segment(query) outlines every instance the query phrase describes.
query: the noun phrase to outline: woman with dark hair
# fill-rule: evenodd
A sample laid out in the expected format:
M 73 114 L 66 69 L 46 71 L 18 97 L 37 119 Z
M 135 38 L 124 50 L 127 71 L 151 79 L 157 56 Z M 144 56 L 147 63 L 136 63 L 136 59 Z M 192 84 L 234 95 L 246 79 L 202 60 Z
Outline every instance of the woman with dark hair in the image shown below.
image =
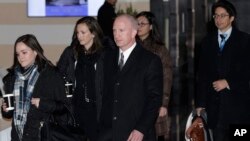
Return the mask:
M 167 138 L 168 131 L 167 126 L 167 108 L 168 106 L 171 89 L 172 83 L 172 64 L 171 60 L 170 55 L 162 40 L 161 39 L 156 21 L 156 19 L 153 13 L 145 11 L 144 11 L 135 16 L 137 17 L 138 24 L 139 26 L 137 34 L 141 43 L 143 47 L 159 56 L 161 59 L 163 67 L 163 75 L 164 85 L 163 98 L 162 105 L 159 110 L 159 115 L 155 127 L 156 125 L 156 131 L 157 135 L 159 138 L 159 140 L 164 140 L 164 138 Z
M 15 43 L 14 48 L 14 62 L 11 68 L 8 69 L 9 73 L 5 76 L 3 80 L 5 93 L 13 93 L 14 97 L 14 110 L 7 110 L 7 106 L 5 102 L 3 103 L 2 108 L 2 112 L 3 117 L 8 118 L 12 118 L 12 122 L 11 141 L 39 141 L 39 132 L 40 122 L 46 118 L 49 114 L 54 113 L 61 113 L 64 109 L 64 102 L 66 98 L 64 91 L 64 85 L 63 80 L 60 76 L 60 74 L 55 71 L 55 67 L 53 65 L 43 54 L 43 50 L 35 36 L 30 34 L 26 34 L 18 38 Z
M 103 33 L 96 19 L 92 17 L 87 16 L 82 18 L 77 21 L 75 26 L 71 45 L 65 49 L 61 56 L 57 65 L 61 73 L 66 80 L 73 83 L 74 87 L 73 97 L 72 99 L 73 111 L 77 121 L 79 123 L 80 127 L 90 140 L 91 141 L 96 141 L 97 133 L 97 123 L 99 115 L 100 108 L 101 102 L 102 76 L 103 78 L 102 70 L 103 66 L 102 59 L 103 61 L 104 50 L 102 42 L 103 37 Z

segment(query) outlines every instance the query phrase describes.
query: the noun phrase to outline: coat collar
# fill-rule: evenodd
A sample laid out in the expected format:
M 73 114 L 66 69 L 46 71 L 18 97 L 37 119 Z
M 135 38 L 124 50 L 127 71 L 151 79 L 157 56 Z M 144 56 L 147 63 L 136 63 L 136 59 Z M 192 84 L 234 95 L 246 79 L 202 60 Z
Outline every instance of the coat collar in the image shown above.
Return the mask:
M 238 30 L 234 27 L 232 27 L 232 31 L 225 44 L 224 48 L 222 52 L 224 52 L 230 48 L 231 48 L 232 44 L 234 43 L 237 37 Z M 213 37 L 212 41 L 213 39 L 213 45 L 211 46 L 216 47 L 216 49 L 219 51 L 218 35 L 218 34 L 218 31 L 214 33 L 212 39 Z
M 119 72 L 124 73 L 130 69 L 132 67 L 134 67 L 134 65 L 137 59 L 138 61 L 139 57 L 138 59 L 140 52 L 142 48 L 143 47 L 139 44 L 137 42 L 135 47 L 129 56 L 123 68 L 123 69 Z M 117 54 L 117 59 L 119 59 L 119 50 Z

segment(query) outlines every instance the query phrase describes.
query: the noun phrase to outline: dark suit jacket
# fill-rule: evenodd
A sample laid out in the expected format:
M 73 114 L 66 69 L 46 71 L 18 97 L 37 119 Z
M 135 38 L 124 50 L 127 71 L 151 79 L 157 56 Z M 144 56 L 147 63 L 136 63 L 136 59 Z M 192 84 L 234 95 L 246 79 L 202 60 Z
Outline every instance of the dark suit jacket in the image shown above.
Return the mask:
M 198 71 L 197 82 L 196 107 L 205 107 L 208 115 L 208 124 L 210 128 L 214 128 L 218 124 L 225 126 L 235 123 L 250 123 L 250 114 L 249 110 L 250 106 L 250 91 L 249 87 L 250 75 L 250 41 L 249 35 L 234 28 L 233 28 L 230 36 L 226 42 L 224 48 L 222 52 L 219 51 L 218 36 L 217 32 L 209 35 L 205 38 L 202 44 L 199 64 Z M 226 79 L 229 85 L 230 89 L 225 89 L 219 92 L 215 91 L 212 85 L 212 81 L 213 82 L 220 79 Z
M 129 57 L 122 70 L 118 70 L 118 49 L 114 52 L 110 52 L 105 59 L 104 70 L 104 89 L 103 102 L 101 116 L 101 132 L 106 130 L 111 129 L 113 141 L 124 141 L 128 139 L 130 133 L 135 129 L 143 133 L 144 135 L 144 140 L 155 141 L 155 133 L 154 124 L 158 115 L 158 110 L 161 105 L 162 96 L 163 90 L 163 77 L 162 66 L 160 58 L 152 53 L 147 51 L 137 44 L 133 51 L 131 53 Z

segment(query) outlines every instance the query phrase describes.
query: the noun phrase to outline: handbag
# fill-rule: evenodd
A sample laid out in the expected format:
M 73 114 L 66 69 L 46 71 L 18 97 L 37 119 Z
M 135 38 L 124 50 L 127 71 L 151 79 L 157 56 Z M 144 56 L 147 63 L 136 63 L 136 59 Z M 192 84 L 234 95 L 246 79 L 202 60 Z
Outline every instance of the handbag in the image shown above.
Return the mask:
M 202 111 L 200 115 L 201 116 L 198 116 L 195 110 L 193 111 L 192 111 L 188 117 L 186 125 L 185 134 L 185 140 L 188 141 L 211 141 L 212 137 L 210 132 L 208 128 L 207 121 L 207 116 L 206 111 Z
M 67 121 L 63 123 L 56 120 L 57 118 L 55 114 L 50 114 L 47 119 L 41 121 L 40 123 L 40 127 L 39 129 L 40 133 L 39 135 L 40 141 L 82 141 L 86 140 L 86 136 L 83 133 L 79 127 L 76 123 L 75 119 L 68 106 L 65 105 L 66 109 L 67 109 L 67 113 L 65 113 L 66 117 L 67 117 Z
M 188 134 L 190 137 L 191 141 L 205 141 L 205 139 L 204 128 L 202 119 L 199 117 L 197 117 L 193 122 L 191 126 L 187 129 L 187 133 L 185 134 Z

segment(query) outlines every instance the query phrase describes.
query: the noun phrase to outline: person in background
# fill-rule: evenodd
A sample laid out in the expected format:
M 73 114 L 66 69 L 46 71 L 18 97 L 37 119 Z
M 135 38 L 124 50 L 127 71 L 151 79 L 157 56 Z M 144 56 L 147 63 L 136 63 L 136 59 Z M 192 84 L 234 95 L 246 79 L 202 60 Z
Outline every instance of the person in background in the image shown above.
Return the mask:
M 154 124 L 158 115 L 158 111 L 161 104 L 163 89 L 163 80 L 162 64 L 160 58 L 156 55 L 144 49 L 141 45 L 136 42 L 136 36 L 138 28 L 138 23 L 134 17 L 130 15 L 124 14 L 119 16 L 115 19 L 113 27 L 114 39 L 119 48 L 106 54 L 104 61 L 104 88 L 100 122 L 100 128 L 99 141 L 151 141 L 155 141 L 156 139 Z
M 14 93 L 14 110 L 7 111 L 6 106 L 6 100 L 2 106 L 2 116 L 6 118 L 12 118 L 11 141 L 39 141 L 39 134 L 40 122 L 46 118 L 47 118 L 50 113 L 59 113 L 63 112 L 64 108 L 64 104 L 66 97 L 64 90 L 64 84 L 63 80 L 60 75 L 56 70 L 52 63 L 43 55 L 43 50 L 35 36 L 30 34 L 26 34 L 19 37 L 16 41 L 14 47 L 14 62 L 12 66 L 8 69 L 8 73 L 3 80 L 5 93 Z
M 82 131 L 86 134 L 90 141 L 96 141 L 98 129 L 97 126 L 101 104 L 101 95 L 103 75 L 102 73 L 103 65 L 102 60 L 104 53 L 104 48 L 102 42 L 103 37 L 103 33 L 96 19 L 92 17 L 87 16 L 82 18 L 77 21 L 75 26 L 71 45 L 64 50 L 58 62 L 57 66 L 63 77 L 65 77 L 66 81 L 71 81 L 74 85 L 74 92 L 72 100 L 73 107 L 73 111 L 76 119 L 79 124 Z
M 233 4 L 226 0 L 222 0 L 213 4 L 212 9 L 212 14 L 217 30 L 208 34 L 204 39 L 202 43 L 197 74 L 197 91 L 195 101 L 196 112 L 199 116 L 202 111 L 206 111 L 207 115 L 208 128 L 212 130 L 213 136 L 213 141 L 228 141 L 230 137 L 229 129 L 232 124 L 240 125 L 245 125 L 250 123 L 250 113 L 247 107 L 250 107 L 250 89 L 249 85 L 250 79 L 250 56 L 249 58 L 250 50 L 250 39 L 248 34 L 241 31 L 236 27 L 235 22 L 237 15 L 236 10 Z
M 137 20 L 139 26 L 137 34 L 138 37 L 140 42 L 144 48 L 159 56 L 161 59 L 162 64 L 163 68 L 163 83 L 164 81 L 163 88 L 163 94 L 162 105 L 159 110 L 159 113 L 157 121 L 155 125 L 156 129 L 156 132 L 159 139 L 157 140 L 166 140 L 167 138 L 168 133 L 169 129 L 167 129 L 167 127 L 168 105 L 171 91 L 173 73 L 172 75 L 172 64 L 170 55 L 162 40 L 161 40 L 157 24 L 155 15 L 152 13 L 147 11 L 143 11 L 136 15 Z
M 98 22 L 101 27 L 103 31 L 105 36 L 107 36 L 111 39 L 113 40 L 113 23 L 116 16 L 117 16 L 115 12 L 115 5 L 117 1 L 118 0 L 105 0 L 104 4 L 99 8 L 97 18 Z

